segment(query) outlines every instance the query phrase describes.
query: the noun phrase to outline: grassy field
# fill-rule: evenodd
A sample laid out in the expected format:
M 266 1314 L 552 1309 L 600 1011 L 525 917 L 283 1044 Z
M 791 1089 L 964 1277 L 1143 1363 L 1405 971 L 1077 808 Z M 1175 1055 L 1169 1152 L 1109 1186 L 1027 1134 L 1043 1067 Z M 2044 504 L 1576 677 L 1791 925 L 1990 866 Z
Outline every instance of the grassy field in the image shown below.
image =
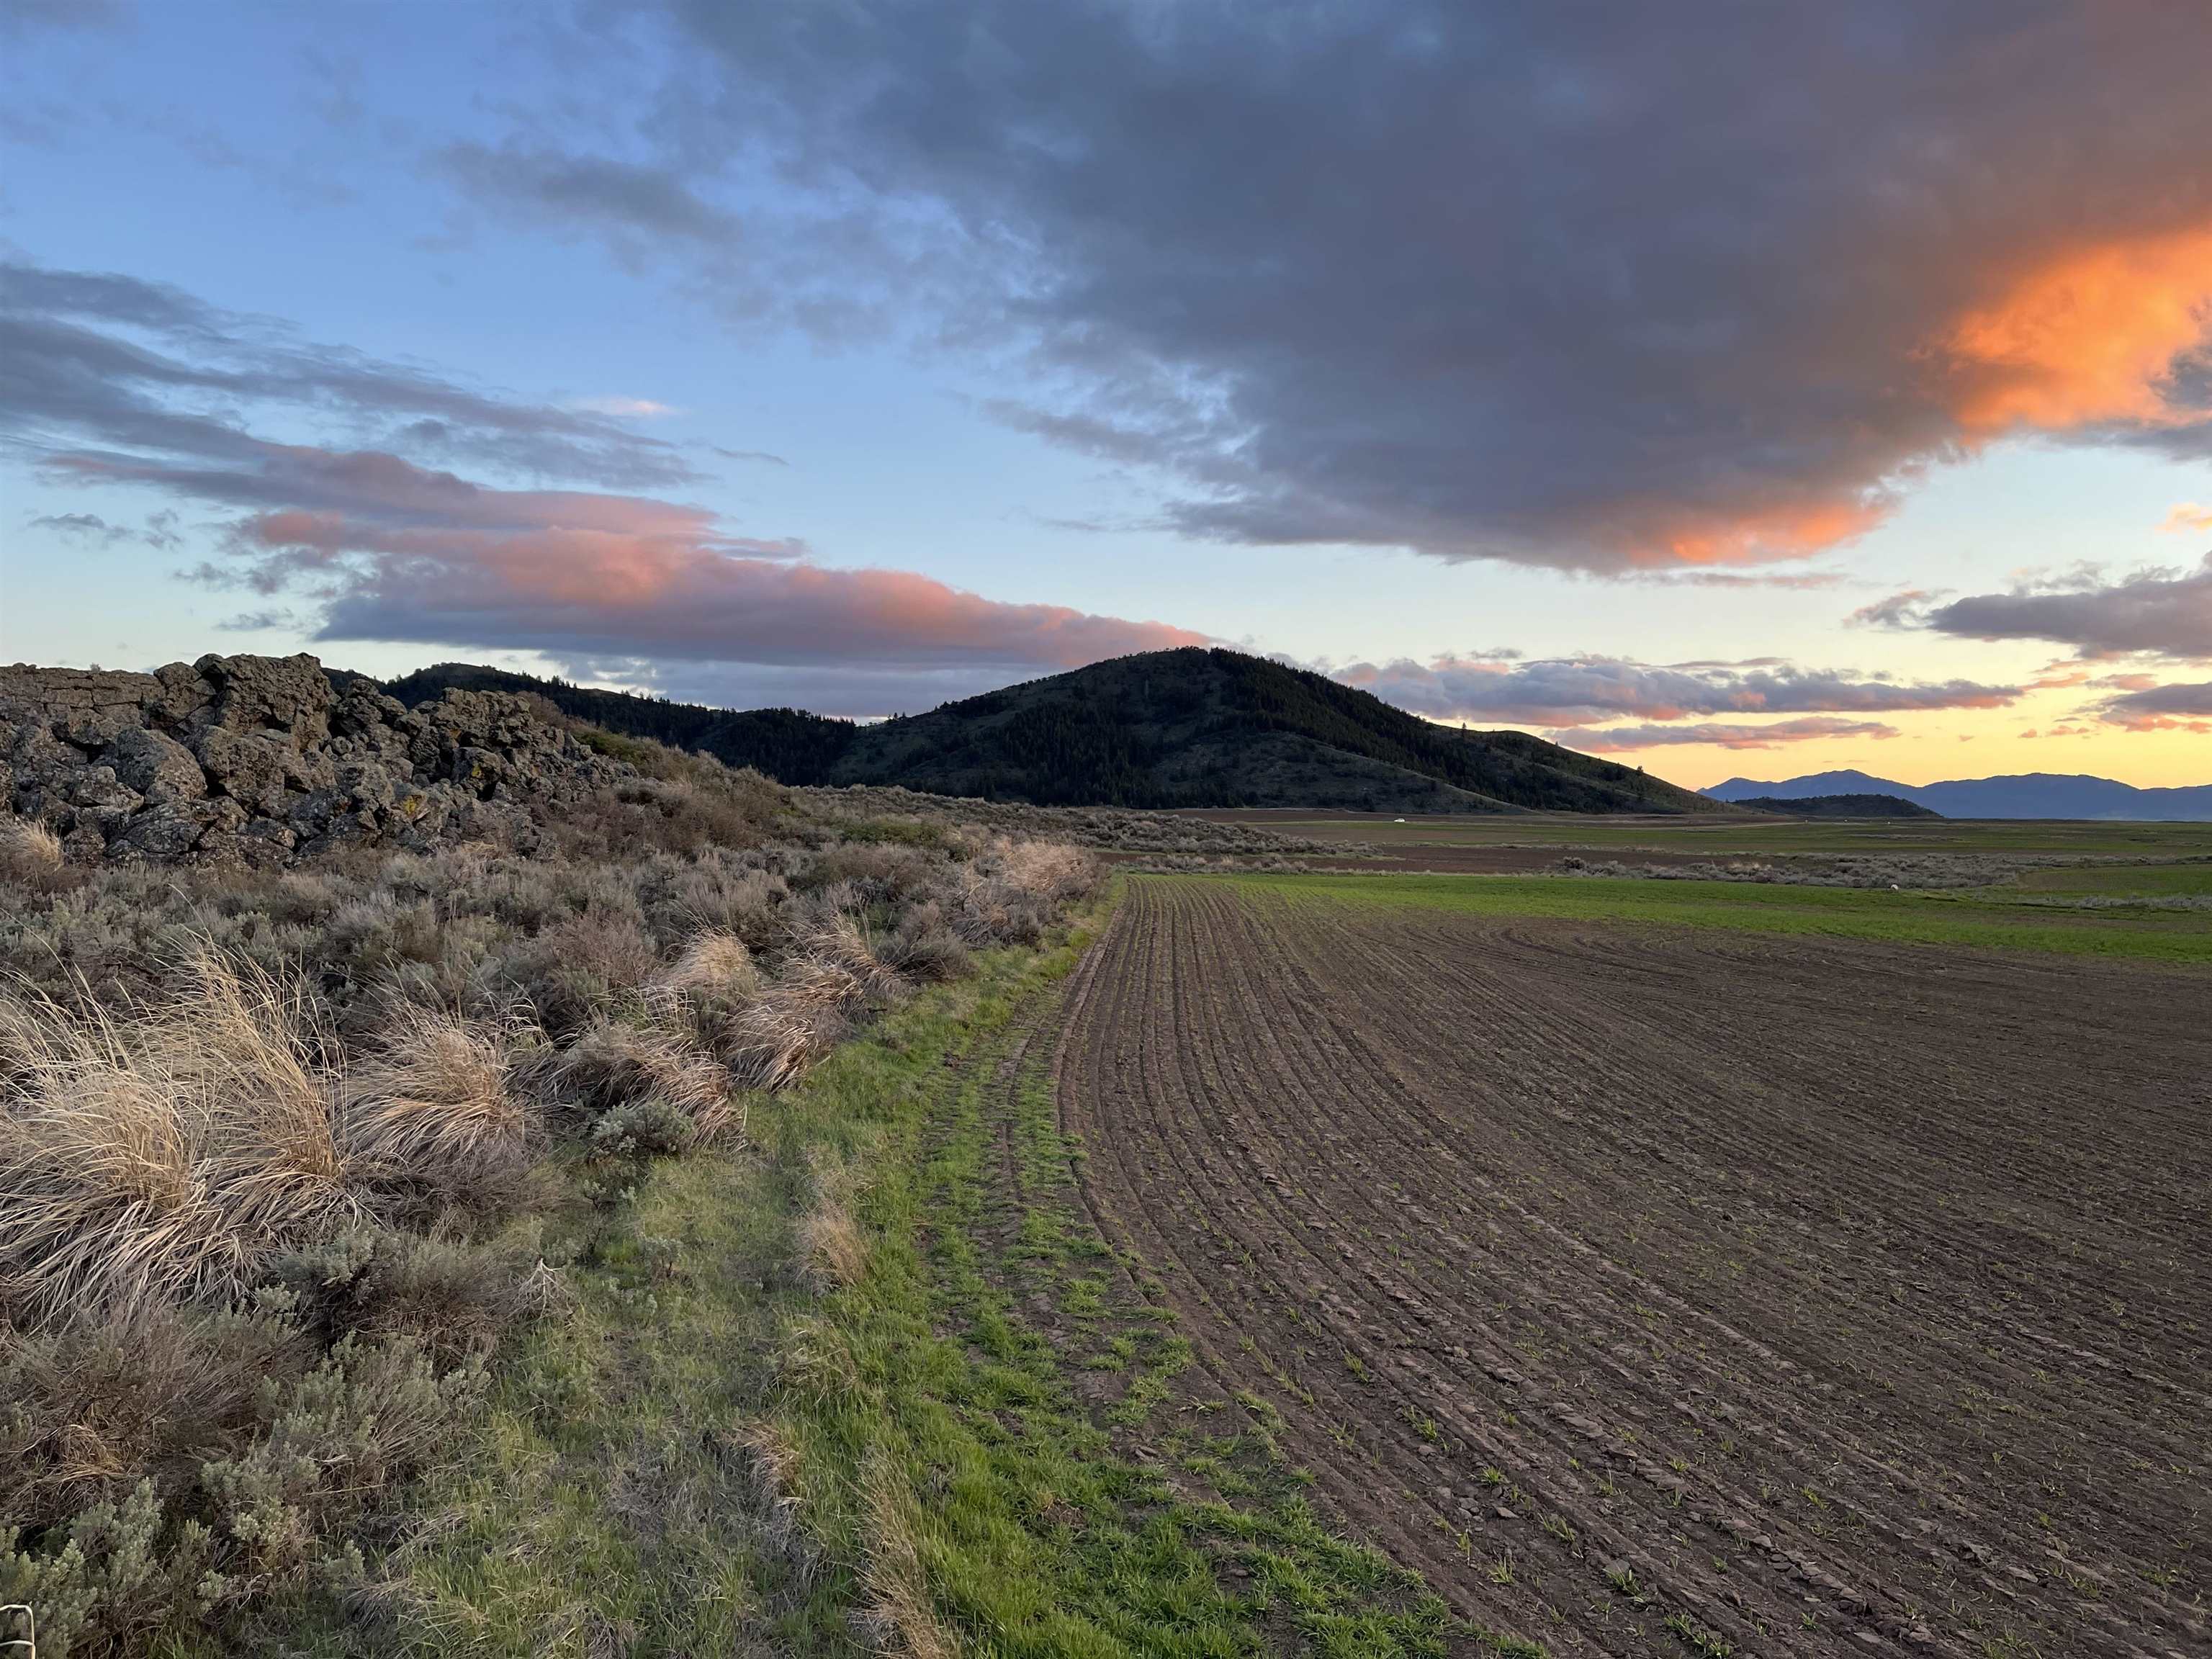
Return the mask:
M 1297 898 L 1484 914 L 1713 927 L 1784 935 L 1823 935 L 1881 940 L 2120 957 L 2179 963 L 2212 963 L 2212 909 L 2160 909 L 2148 904 L 2070 906 L 2045 902 L 2052 893 L 2026 896 L 2006 889 L 1908 892 L 1698 880 L 1412 874 L 1391 876 L 1256 874 L 1232 878 Z
M 2014 883 L 2021 890 L 2050 895 L 2150 897 L 2212 896 L 2212 860 L 2194 862 L 2166 864 L 2130 864 L 2110 866 L 2070 866 L 2024 872 Z
M 1346 814 L 1322 816 L 1249 811 L 1205 812 L 1210 819 L 1255 824 L 1291 836 L 1370 844 L 1381 849 L 1419 846 L 1552 846 L 1607 849 L 1646 848 L 1707 854 L 1856 853 L 2014 853 L 2172 858 L 2212 857 L 2212 823 L 1984 820 L 1893 820 L 1806 821 L 1776 818 L 1629 818 L 1533 814 L 1488 817 L 1418 817 L 1400 822 L 1387 815 Z
M 755 1117 L 760 1153 L 663 1163 L 591 1223 L 574 1316 L 538 1328 L 503 1374 L 492 1406 L 493 1460 L 441 1495 L 448 1522 L 405 1560 L 388 1594 L 408 1637 L 438 1647 L 514 1655 L 556 1650 L 852 1655 L 1227 1656 L 1277 1651 L 1285 1635 L 1319 1655 L 1441 1654 L 1449 1624 L 1439 1602 L 1377 1555 L 1337 1542 L 1305 1503 L 1302 1477 L 1273 1452 L 1265 1407 L 1185 1397 L 1186 1346 L 1135 1267 L 1114 1255 L 1080 1216 L 1045 1073 L 1060 985 L 1086 938 L 1053 951 L 988 957 L 978 981 L 929 993 Z

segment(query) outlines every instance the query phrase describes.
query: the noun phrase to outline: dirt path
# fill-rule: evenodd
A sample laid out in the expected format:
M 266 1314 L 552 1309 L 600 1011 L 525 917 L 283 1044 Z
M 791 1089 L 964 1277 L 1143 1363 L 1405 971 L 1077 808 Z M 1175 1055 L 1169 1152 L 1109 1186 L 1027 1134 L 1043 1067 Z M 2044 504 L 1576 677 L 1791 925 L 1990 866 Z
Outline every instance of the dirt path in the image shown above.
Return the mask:
M 1158 1269 L 1213 1377 L 1273 1399 L 1323 1496 L 1356 1528 L 1416 1567 L 1467 1617 L 1565 1653 L 2167 1655 L 2212 1651 L 2204 1605 L 2212 1565 L 2212 1015 L 2203 980 L 2037 957 L 1479 918 L 1287 900 L 1206 879 L 1140 878 L 1076 981 L 1059 1061 L 1062 1121 L 1087 1142 L 1086 1194 L 1107 1236 Z

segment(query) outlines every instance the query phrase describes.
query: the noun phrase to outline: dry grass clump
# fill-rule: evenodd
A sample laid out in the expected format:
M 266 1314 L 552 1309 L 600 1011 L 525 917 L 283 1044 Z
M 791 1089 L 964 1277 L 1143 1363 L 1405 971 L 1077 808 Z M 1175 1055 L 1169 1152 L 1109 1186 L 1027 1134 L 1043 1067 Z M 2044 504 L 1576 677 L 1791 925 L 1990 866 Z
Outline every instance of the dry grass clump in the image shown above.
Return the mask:
M 854 996 L 851 980 L 838 970 L 817 966 L 779 983 L 732 1020 L 726 1032 L 727 1056 L 732 1073 L 744 1088 L 770 1092 L 791 1086 L 835 1047 L 850 1027 L 843 1009 Z
M 733 933 L 710 929 L 693 936 L 675 961 L 653 983 L 664 994 L 702 996 L 733 1003 L 758 989 L 763 977 L 750 947 Z
M 64 861 L 64 848 L 59 836 L 46 824 L 0 811 L 0 877 L 25 883 L 39 881 L 60 869 Z
M 604 1146 L 626 1139 L 643 1150 L 672 1152 L 738 1136 L 745 1125 L 745 1109 L 729 1068 L 666 1026 L 602 1021 L 588 1030 L 562 1054 L 556 1073 L 558 1088 L 600 1115 L 593 1131 Z
M 919 1507 L 888 1453 L 872 1446 L 862 1462 L 860 1482 L 866 1551 L 860 1575 L 861 1595 L 860 1615 L 866 1633 L 882 1650 L 915 1659 L 957 1659 L 960 1645 L 938 1617 L 928 1594 L 917 1538 L 921 1520 Z
M 810 1156 L 806 1168 L 810 1200 L 795 1229 L 796 1259 L 801 1278 L 819 1294 L 858 1284 L 867 1268 L 867 1245 L 851 1210 L 854 1177 L 851 1168 L 817 1147 Z
M 299 984 L 206 952 L 184 965 L 179 993 L 163 1003 L 71 1010 L 39 991 L 0 995 L 0 1273 L 13 1318 L 32 1326 L 125 1303 L 177 1301 L 243 1291 L 252 1267 L 265 1252 L 327 1231 L 355 1210 L 337 1137 L 329 1081 L 316 1067 L 324 1037 Z
M 517 1034 L 445 1012 L 401 1004 L 380 1032 L 371 1054 L 347 1080 L 342 1113 L 342 1142 L 356 1179 L 380 1188 L 416 1192 L 438 1207 L 462 1202 L 485 1212 L 509 1207 L 536 1154 L 536 1111 L 510 1087 L 510 1056 Z
M 860 928 L 848 917 L 838 915 L 810 927 L 797 953 L 787 960 L 775 981 L 726 1025 L 725 1051 L 733 1073 L 747 1088 L 772 1091 L 792 1086 L 836 1046 L 860 1012 L 900 994 L 904 986 L 896 969 L 878 957 Z
M 881 957 L 864 923 L 853 914 L 839 910 L 805 931 L 796 944 L 797 963 L 790 973 L 800 977 L 811 972 L 826 975 L 842 975 L 851 985 L 843 994 L 847 1000 L 858 1003 L 879 1004 L 896 1000 L 907 987 L 896 970 Z

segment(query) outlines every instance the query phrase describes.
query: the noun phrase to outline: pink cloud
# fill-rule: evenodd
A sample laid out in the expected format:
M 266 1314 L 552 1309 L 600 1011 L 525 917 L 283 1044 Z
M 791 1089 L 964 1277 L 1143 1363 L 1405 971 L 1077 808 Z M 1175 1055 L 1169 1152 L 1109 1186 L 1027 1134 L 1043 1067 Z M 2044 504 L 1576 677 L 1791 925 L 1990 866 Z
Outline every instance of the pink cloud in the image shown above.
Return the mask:
M 1121 620 L 1058 605 L 996 602 L 910 571 L 830 569 L 807 561 L 803 542 L 728 537 L 706 509 L 641 497 L 570 491 L 499 490 L 416 467 L 396 457 L 283 449 L 246 482 L 221 492 L 244 503 L 268 493 L 296 493 L 315 503 L 251 513 L 230 527 L 235 575 L 265 592 L 308 581 L 325 606 L 318 639 L 403 641 L 633 658 L 803 665 L 837 661 L 871 667 L 1061 669 L 1129 653 L 1207 643 L 1206 635 L 1158 622 Z

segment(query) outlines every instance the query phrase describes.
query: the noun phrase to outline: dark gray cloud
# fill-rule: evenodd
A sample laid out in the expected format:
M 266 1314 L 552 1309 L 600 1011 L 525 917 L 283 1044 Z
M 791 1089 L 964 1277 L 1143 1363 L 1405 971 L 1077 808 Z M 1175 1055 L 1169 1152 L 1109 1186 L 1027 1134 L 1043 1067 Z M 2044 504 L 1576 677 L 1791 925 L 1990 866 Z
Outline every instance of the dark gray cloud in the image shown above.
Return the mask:
M 501 398 L 412 366 L 301 340 L 278 324 L 223 313 L 173 287 L 118 274 L 74 271 L 0 263 L 0 442 L 33 456 L 94 449 L 151 453 L 169 461 L 233 466 L 261 463 L 274 448 L 247 432 L 243 410 L 276 408 L 331 424 L 354 440 L 442 465 L 468 464 L 625 487 L 684 483 L 696 475 L 674 446 L 585 412 Z
M 1521 660 L 1487 656 L 1355 665 L 1334 671 L 1335 677 L 1403 708 L 1437 719 L 1572 727 L 1632 715 L 1661 722 L 1719 714 L 1889 713 L 2004 706 L 2020 697 L 2021 687 L 1957 680 L 1930 684 L 1797 667 L 1768 659 L 1751 663 L 1652 665 L 1614 658 L 1590 657 Z
M 2087 657 L 2141 653 L 2186 659 L 2212 659 L 2212 553 L 2193 570 L 2154 568 L 2111 581 L 2090 572 L 2058 583 L 1930 604 L 1918 593 L 1901 593 L 1855 613 L 1855 619 L 1987 641 L 2034 640 L 2069 645 Z
M 662 139 L 647 160 L 561 154 L 549 124 L 465 183 L 549 224 L 711 251 L 690 280 L 736 310 L 848 329 L 886 311 L 934 342 L 1028 362 L 1040 390 L 997 411 L 1013 424 L 1119 464 L 1163 468 L 1182 482 L 1166 512 L 1187 532 L 1256 543 L 1357 542 L 1605 570 L 1804 554 L 1870 526 L 1918 471 L 2011 428 L 2212 451 L 2200 344 L 2185 332 L 2212 240 L 2212 36 L 2197 8 L 2140 0 L 1869 0 L 1847 6 L 1468 5 L 1455 0 L 1349 0 L 1274 9 L 1202 0 L 1186 4 L 672 0 L 688 41 L 659 106 L 636 130 Z M 2111 255 L 2126 276 L 2092 312 L 2065 304 L 2077 266 Z M 759 227 L 740 249 L 717 206 L 742 199 Z

